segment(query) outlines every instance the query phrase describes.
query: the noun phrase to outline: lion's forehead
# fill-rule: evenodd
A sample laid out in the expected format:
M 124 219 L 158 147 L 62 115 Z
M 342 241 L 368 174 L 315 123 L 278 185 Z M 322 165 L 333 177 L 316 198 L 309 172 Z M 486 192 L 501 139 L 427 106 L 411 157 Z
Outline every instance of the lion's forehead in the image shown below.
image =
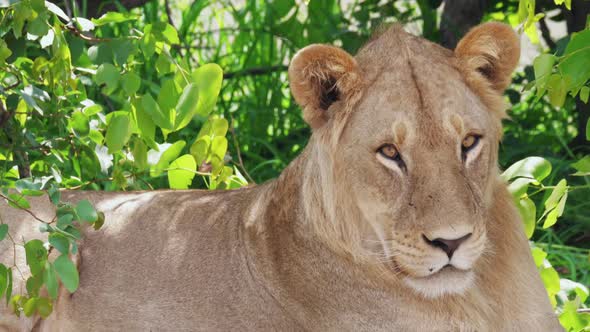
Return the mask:
M 452 52 L 440 46 L 409 34 L 398 28 L 389 30 L 372 41 L 357 54 L 356 58 L 363 73 L 365 82 L 365 90 L 355 116 L 361 130 L 365 131 L 369 128 L 372 133 L 386 132 L 392 128 L 400 127 L 399 123 L 408 128 L 410 140 L 420 138 L 421 144 L 436 146 L 456 134 L 457 116 L 467 130 L 481 130 L 488 126 L 489 114 L 475 93 L 470 90 L 456 66 L 456 60 Z
M 402 65 L 393 66 L 381 72 L 378 77 L 368 84 L 354 116 L 357 130 L 368 132 L 383 136 L 388 135 L 397 136 L 396 129 L 405 128 L 409 142 L 419 140 L 423 144 L 434 146 L 441 144 L 457 135 L 457 121 L 464 130 L 482 131 L 487 125 L 489 117 L 479 98 L 468 88 L 457 71 L 445 64 L 433 64 L 429 68 L 419 67 L 411 60 Z

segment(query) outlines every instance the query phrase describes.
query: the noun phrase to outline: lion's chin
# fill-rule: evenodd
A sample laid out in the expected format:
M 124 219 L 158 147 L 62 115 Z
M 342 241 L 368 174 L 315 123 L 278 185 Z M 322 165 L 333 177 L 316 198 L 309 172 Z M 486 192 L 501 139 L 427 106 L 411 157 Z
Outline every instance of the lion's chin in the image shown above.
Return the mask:
M 427 277 L 415 277 L 407 276 L 404 278 L 404 282 L 415 291 L 426 298 L 432 299 L 447 295 L 462 295 L 473 285 L 475 277 L 473 271 L 469 270 L 463 270 L 449 266 Z

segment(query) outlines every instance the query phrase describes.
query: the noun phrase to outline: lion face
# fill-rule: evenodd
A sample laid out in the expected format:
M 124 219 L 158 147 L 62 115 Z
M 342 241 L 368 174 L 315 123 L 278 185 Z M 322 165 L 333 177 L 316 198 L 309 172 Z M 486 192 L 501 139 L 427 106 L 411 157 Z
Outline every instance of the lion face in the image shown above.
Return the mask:
M 509 27 L 499 24 L 485 24 L 471 31 L 461 42 L 454 53 L 424 40 L 407 34 L 397 27 L 391 28 L 369 43 L 353 58 L 341 50 L 327 46 L 313 45 L 301 51 L 291 64 L 290 75 L 293 94 L 304 110 L 304 117 L 315 131 L 312 142 L 319 174 L 313 178 L 323 184 L 321 204 L 326 220 L 315 229 L 330 242 L 338 242 L 352 253 L 383 264 L 392 274 L 413 290 L 428 298 L 449 294 L 460 294 L 469 289 L 477 275 L 478 262 L 485 253 L 493 253 L 493 243 L 488 243 L 486 229 L 494 181 L 497 177 L 497 145 L 500 139 L 500 122 L 503 112 L 501 94 L 508 83 L 519 54 L 518 41 Z M 308 213 L 308 217 L 318 219 L 318 214 Z

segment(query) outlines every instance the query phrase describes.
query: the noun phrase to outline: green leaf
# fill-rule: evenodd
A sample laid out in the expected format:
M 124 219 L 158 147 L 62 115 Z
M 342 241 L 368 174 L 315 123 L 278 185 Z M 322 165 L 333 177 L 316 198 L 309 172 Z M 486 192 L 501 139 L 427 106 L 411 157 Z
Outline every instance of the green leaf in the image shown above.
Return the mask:
M 193 144 L 190 149 L 190 154 L 194 157 L 196 161 L 199 166 L 207 159 L 209 148 L 210 143 L 210 139 L 209 136 L 204 136 L 202 137 L 197 139 Z
M 65 229 L 67 226 L 71 225 L 74 218 L 74 216 L 70 213 L 66 214 L 65 214 L 58 217 L 57 222 L 57 227 L 61 229 Z
M 544 261 L 547 256 L 547 253 L 541 249 L 536 247 L 534 247 L 530 249 L 536 266 L 539 267 L 541 267 L 542 266 Z
M 20 179 L 15 182 L 15 187 L 19 193 L 20 192 L 22 195 L 29 196 L 41 196 L 45 193 L 44 192 L 40 190 L 42 185 L 38 182 L 33 182 L 29 179 L 25 178 L 24 179 Z
M 3 39 L 0 39 L 0 63 L 4 63 L 8 57 L 12 54 L 12 52 L 8 47 L 6 43 Z
M 121 23 L 127 21 L 133 20 L 137 20 L 139 17 L 138 15 L 130 13 L 110 12 L 103 14 L 100 18 L 91 20 L 94 25 L 99 26 L 111 23 Z
M 565 203 L 567 199 L 567 182 L 564 178 L 558 183 L 553 190 L 551 194 L 544 203 L 545 209 L 544 215 L 547 215 L 543 226 L 544 229 L 552 226 L 557 222 L 557 218 L 561 216 L 563 212 L 565 207 Z
M 57 249 L 60 253 L 64 254 L 68 254 L 69 250 L 70 242 L 68 238 L 62 234 L 56 232 L 49 234 L 48 240 L 51 245 Z
M 534 203 L 531 199 L 527 197 L 519 198 L 519 203 L 517 206 L 523 221 L 526 235 L 529 240 L 531 238 L 534 232 L 536 223 L 536 207 Z
M 61 194 L 58 187 L 53 183 L 48 190 L 48 195 L 51 201 L 54 205 L 57 205 L 61 199 Z
M 8 233 L 8 225 L 6 224 L 0 224 L 0 241 L 1 241 L 5 238 Z
M 541 277 L 550 296 L 555 295 L 560 290 L 560 286 L 559 277 L 557 273 L 554 268 L 550 267 L 548 268 L 542 268 L 540 272 L 541 276 Z
M 569 86 L 570 88 L 582 86 L 590 77 L 590 30 L 585 30 L 572 34 L 569 42 L 564 53 L 563 59 L 559 63 L 558 67 L 562 75 L 570 78 L 571 82 Z
M 88 117 L 80 111 L 73 112 L 69 121 L 70 126 L 76 135 L 83 137 L 87 136 L 90 130 Z
M 108 148 L 108 152 L 112 154 L 121 150 L 125 145 L 129 139 L 130 135 L 129 127 L 130 125 L 129 116 L 125 114 L 120 114 L 115 116 L 111 119 L 107 129 L 106 138 L 106 144 Z
M 507 170 L 502 173 L 501 177 L 506 181 L 510 181 L 510 180 L 518 177 L 522 177 L 537 180 L 535 181 L 541 182 L 545 178 L 551 173 L 551 165 L 548 161 L 543 158 L 539 157 L 529 157 L 516 162 L 507 169 Z
M 535 85 L 537 89 L 537 95 L 540 96 L 545 92 L 547 83 L 552 72 L 553 66 L 557 59 L 554 55 L 550 54 L 543 54 L 536 57 L 533 62 L 533 65 L 535 77 Z
M 120 77 L 120 73 L 118 69 L 113 65 L 108 63 L 104 63 L 99 66 L 96 73 L 95 77 L 95 81 L 97 85 L 105 84 L 110 91 L 114 91 L 118 85 Z
M 5 294 L 3 293 L 7 290 L 8 282 L 8 275 L 7 277 L 8 271 L 9 270 L 7 267 L 0 263 L 0 298 Z
M 195 175 L 196 168 L 197 166 L 195 160 L 192 155 L 186 154 L 173 161 L 170 165 L 168 173 L 168 177 L 170 188 L 175 189 L 186 189 L 190 186 Z
M 134 139 L 132 142 L 132 152 L 134 160 L 134 163 L 138 170 L 142 171 L 142 170 L 146 169 L 148 165 L 147 162 L 147 147 L 144 142 L 140 139 Z
M 150 94 L 147 94 L 142 97 L 141 103 L 144 111 L 150 116 L 152 121 L 157 125 L 162 128 L 169 130 L 174 130 L 170 119 L 169 114 L 162 111 L 159 106 Z
M 27 293 L 31 296 L 38 296 L 40 288 L 42 287 L 43 283 L 43 278 L 42 273 L 43 269 L 41 269 L 39 274 L 30 276 L 26 281 L 26 287 Z M 43 264 L 45 264 L 45 261 L 43 261 Z
M 94 223 L 93 227 L 95 230 L 99 230 L 104 224 L 105 220 L 105 214 L 102 212 L 98 212 L 98 220 Z
M 227 152 L 228 143 L 226 138 L 222 136 L 217 136 L 213 138 L 211 145 L 211 153 L 218 157 L 221 160 L 223 160 L 225 156 L 226 150 Z
M 67 255 L 61 254 L 54 262 L 54 266 L 57 273 L 61 281 L 68 291 L 72 293 L 77 290 L 79 283 L 79 277 L 77 269 L 73 262 L 69 259 Z
M 573 175 L 581 176 L 590 175 L 590 155 L 586 155 L 586 156 L 576 162 L 571 164 L 572 167 L 578 171 L 578 172 L 574 173 Z
M 81 221 L 84 221 L 92 223 L 98 220 L 98 216 L 97 212 L 90 202 L 87 200 L 82 200 L 80 201 L 79 201 L 75 208 L 77 215 L 80 217 Z
M 220 66 L 216 64 L 205 64 L 195 70 L 192 74 L 192 78 L 198 89 L 199 93 L 199 100 L 196 113 L 202 116 L 207 116 L 213 109 L 216 103 L 221 87 L 223 76 L 223 72 Z
M 565 192 L 561 197 L 556 207 L 548 213 L 544 223 L 543 226 L 544 229 L 548 228 L 554 225 L 559 217 L 562 215 L 564 210 L 566 201 L 569 193 Z
M 179 140 L 170 146 L 164 151 L 160 157 L 159 161 L 150 169 L 150 175 L 153 177 L 160 175 L 169 165 L 173 160 L 179 156 L 186 143 L 185 141 Z
M 28 23 L 27 28 L 27 32 L 32 35 L 38 36 L 40 37 L 46 35 L 48 32 L 50 27 L 47 21 L 49 15 L 45 12 L 40 14 L 34 19 Z
M 580 90 L 580 101 L 581 99 L 584 103 L 588 103 L 588 102 L 590 95 L 590 88 L 587 86 L 583 86 Z
M 588 119 L 588 121 L 586 125 L 586 140 L 590 141 L 590 119 Z
M 36 312 L 37 308 L 37 302 L 38 298 L 36 297 L 31 297 L 33 298 L 29 298 L 25 303 L 23 307 L 23 313 L 24 313 L 26 317 L 30 317 Z
M 52 313 L 53 309 L 53 305 L 51 301 L 49 299 L 45 298 L 38 298 L 36 306 L 37 306 L 37 311 L 41 317 L 45 319 L 46 318 Z
M 178 44 L 180 43 L 178 35 L 176 29 L 171 25 L 165 22 L 157 22 L 153 24 L 153 33 L 159 41 L 166 42 L 170 44 Z
M 544 204 L 547 211 L 548 210 L 553 209 L 558 203 L 561 198 L 565 193 L 567 190 L 567 182 L 565 179 L 561 179 L 552 191 L 551 195 L 548 197 Z
M 561 107 L 565 103 L 565 99 L 568 91 L 568 87 L 565 78 L 558 74 L 552 74 L 549 78 L 547 82 L 547 87 L 549 99 L 550 103 L 555 107 Z
M 42 270 L 45 262 L 47 259 L 47 250 L 45 249 L 41 240 L 35 239 L 36 240 L 31 240 L 25 243 L 24 248 L 25 246 L 26 262 L 30 269 L 32 274 L 35 275 L 39 274 Z
M 7 271 L 7 278 L 8 280 L 6 290 L 6 304 L 8 304 L 10 299 L 11 299 L 13 286 L 13 270 L 10 268 L 8 268 Z
M 157 149 L 157 146 L 154 140 L 155 136 L 155 125 L 150 116 L 144 109 L 142 103 L 136 98 L 136 102 L 132 103 L 136 121 L 140 136 L 151 148 Z
M 174 71 L 175 70 L 175 66 L 171 61 L 168 56 L 164 53 L 161 53 L 158 57 L 157 61 L 156 62 L 156 69 L 158 73 L 158 77 L 163 76 Z
M 178 130 L 186 126 L 191 120 L 197 110 L 198 103 L 199 99 L 199 93 L 197 85 L 193 83 L 191 83 L 184 88 L 183 92 L 178 101 L 176 108 L 177 113 L 175 121 L 175 130 Z
M 30 208 L 30 204 L 26 198 L 21 195 L 13 193 L 7 195 L 9 199 L 8 202 L 9 206 L 20 209 L 28 209 Z
M 216 118 L 212 120 L 211 121 L 211 131 L 213 136 L 225 136 L 227 133 L 229 126 L 228 121 L 224 118 Z
M 84 107 L 82 110 L 83 113 L 87 116 L 91 116 L 101 112 L 103 109 L 103 107 L 101 105 L 97 104 L 92 104 L 92 105 Z
M 43 282 L 45 285 L 47 289 L 48 293 L 51 298 L 55 300 L 57 298 L 58 292 L 58 286 L 57 275 L 54 267 L 52 263 L 46 262 L 45 267 L 43 274 Z
M 145 58 L 149 58 L 152 57 L 155 51 L 156 45 L 156 40 L 152 33 L 151 32 L 151 24 L 148 24 L 144 29 L 144 34 L 140 41 L 140 47 L 143 53 Z
M 46 9 L 44 0 L 30 0 L 31 8 L 37 12 L 38 13 L 46 12 L 45 11 Z
M 134 95 L 139 89 L 141 84 L 141 78 L 136 73 L 132 72 L 129 72 L 124 75 L 123 74 L 122 82 L 122 86 L 127 95 L 130 96 Z

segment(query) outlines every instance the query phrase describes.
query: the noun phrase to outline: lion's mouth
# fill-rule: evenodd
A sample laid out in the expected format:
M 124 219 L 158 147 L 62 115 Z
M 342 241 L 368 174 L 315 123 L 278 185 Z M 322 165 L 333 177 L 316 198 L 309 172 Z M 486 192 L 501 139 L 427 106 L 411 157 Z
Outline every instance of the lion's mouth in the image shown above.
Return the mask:
M 408 286 L 420 294 L 427 298 L 436 298 L 448 294 L 462 294 L 472 286 L 475 278 L 474 272 L 471 270 L 463 270 L 449 264 L 430 275 L 422 277 L 414 277 L 408 276 L 403 280 Z
M 455 266 L 449 263 L 448 263 L 437 271 L 430 275 L 425 277 L 426 278 L 432 277 L 434 275 L 442 273 L 465 273 L 471 271 L 471 269 L 462 269 Z

